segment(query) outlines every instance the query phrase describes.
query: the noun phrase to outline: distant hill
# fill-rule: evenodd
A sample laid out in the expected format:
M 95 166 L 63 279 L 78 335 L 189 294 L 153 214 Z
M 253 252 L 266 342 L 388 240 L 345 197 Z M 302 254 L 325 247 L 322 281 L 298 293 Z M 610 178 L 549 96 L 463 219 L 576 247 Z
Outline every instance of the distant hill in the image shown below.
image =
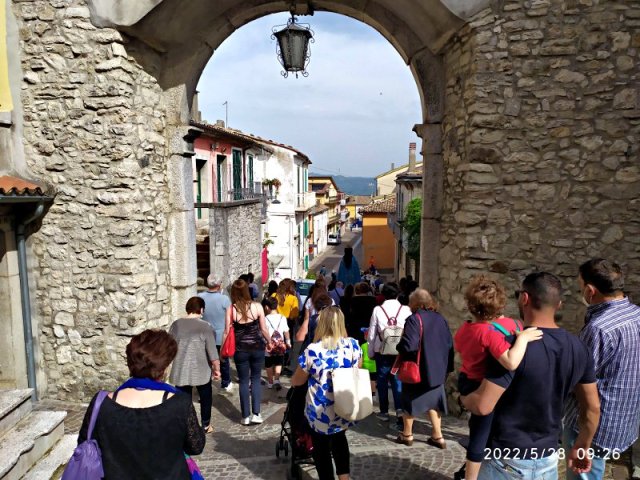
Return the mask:
M 365 177 L 355 177 L 336 175 L 331 175 L 340 189 L 347 194 L 352 195 L 370 195 L 375 192 L 376 182 L 375 178 Z M 309 175 L 325 175 L 323 174 L 318 174 L 312 173 Z

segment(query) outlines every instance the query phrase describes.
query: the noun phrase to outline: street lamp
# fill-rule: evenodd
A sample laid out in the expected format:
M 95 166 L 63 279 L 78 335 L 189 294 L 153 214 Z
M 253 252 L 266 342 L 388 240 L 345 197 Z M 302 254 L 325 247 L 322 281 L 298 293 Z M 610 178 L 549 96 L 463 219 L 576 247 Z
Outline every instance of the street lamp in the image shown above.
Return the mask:
M 277 40 L 277 54 L 280 62 L 284 69 L 282 75 L 287 79 L 289 72 L 295 73 L 297 79 L 300 72 L 305 78 L 310 74 L 305 70 L 310 60 L 310 52 L 309 43 L 314 43 L 313 32 L 308 24 L 303 24 L 297 23 L 293 13 L 285 26 L 276 26 L 272 28 L 272 34 L 271 38 Z

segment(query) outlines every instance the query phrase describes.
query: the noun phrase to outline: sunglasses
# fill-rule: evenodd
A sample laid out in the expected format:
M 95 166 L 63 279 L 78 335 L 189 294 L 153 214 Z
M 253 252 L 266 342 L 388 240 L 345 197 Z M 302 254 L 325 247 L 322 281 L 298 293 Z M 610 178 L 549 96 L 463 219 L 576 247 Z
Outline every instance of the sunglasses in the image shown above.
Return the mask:
M 514 291 L 514 299 L 517 300 L 518 300 L 521 294 L 524 293 L 528 293 L 524 290 L 519 290 L 519 289 Z

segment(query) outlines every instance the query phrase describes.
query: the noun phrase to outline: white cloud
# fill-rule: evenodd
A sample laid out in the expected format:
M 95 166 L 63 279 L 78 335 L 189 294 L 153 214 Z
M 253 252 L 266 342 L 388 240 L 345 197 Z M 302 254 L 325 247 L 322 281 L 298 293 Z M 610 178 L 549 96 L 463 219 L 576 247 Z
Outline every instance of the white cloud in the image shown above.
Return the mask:
M 308 68 L 310 76 L 306 78 L 283 78 L 280 74 L 281 68 L 277 60 L 275 42 L 270 39 L 271 26 L 287 22 L 284 14 L 272 15 L 252 22 L 231 35 L 214 54 L 202 76 L 198 87 L 200 107 L 206 120 L 225 119 L 224 101 L 229 101 L 229 123 L 231 127 L 294 146 L 307 154 L 313 162 L 312 170 L 340 172 L 347 175 L 374 176 L 389 168 L 392 161 L 398 164 L 407 161 L 409 142 L 418 140 L 411 128 L 421 121 L 420 101 L 416 84 L 410 71 L 392 45 L 373 29 L 355 20 L 328 13 L 318 13 L 311 17 L 301 17 L 300 21 L 310 22 L 317 41 L 311 45 L 311 61 Z

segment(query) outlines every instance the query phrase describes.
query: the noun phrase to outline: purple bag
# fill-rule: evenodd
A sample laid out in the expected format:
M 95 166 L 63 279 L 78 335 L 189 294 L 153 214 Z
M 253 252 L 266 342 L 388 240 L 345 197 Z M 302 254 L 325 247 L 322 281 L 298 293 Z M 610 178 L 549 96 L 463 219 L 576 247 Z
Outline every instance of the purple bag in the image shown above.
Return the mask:
M 101 480 L 104 476 L 104 472 L 102 464 L 101 452 L 98 444 L 96 440 L 91 438 L 99 411 L 104 399 L 107 395 L 107 391 L 100 391 L 96 398 L 91 415 L 86 440 L 76 447 L 62 475 L 61 480 Z
M 204 477 L 203 477 L 201 472 L 195 461 L 189 456 L 185 454 L 185 457 L 188 469 L 191 476 L 191 480 L 204 480 Z

